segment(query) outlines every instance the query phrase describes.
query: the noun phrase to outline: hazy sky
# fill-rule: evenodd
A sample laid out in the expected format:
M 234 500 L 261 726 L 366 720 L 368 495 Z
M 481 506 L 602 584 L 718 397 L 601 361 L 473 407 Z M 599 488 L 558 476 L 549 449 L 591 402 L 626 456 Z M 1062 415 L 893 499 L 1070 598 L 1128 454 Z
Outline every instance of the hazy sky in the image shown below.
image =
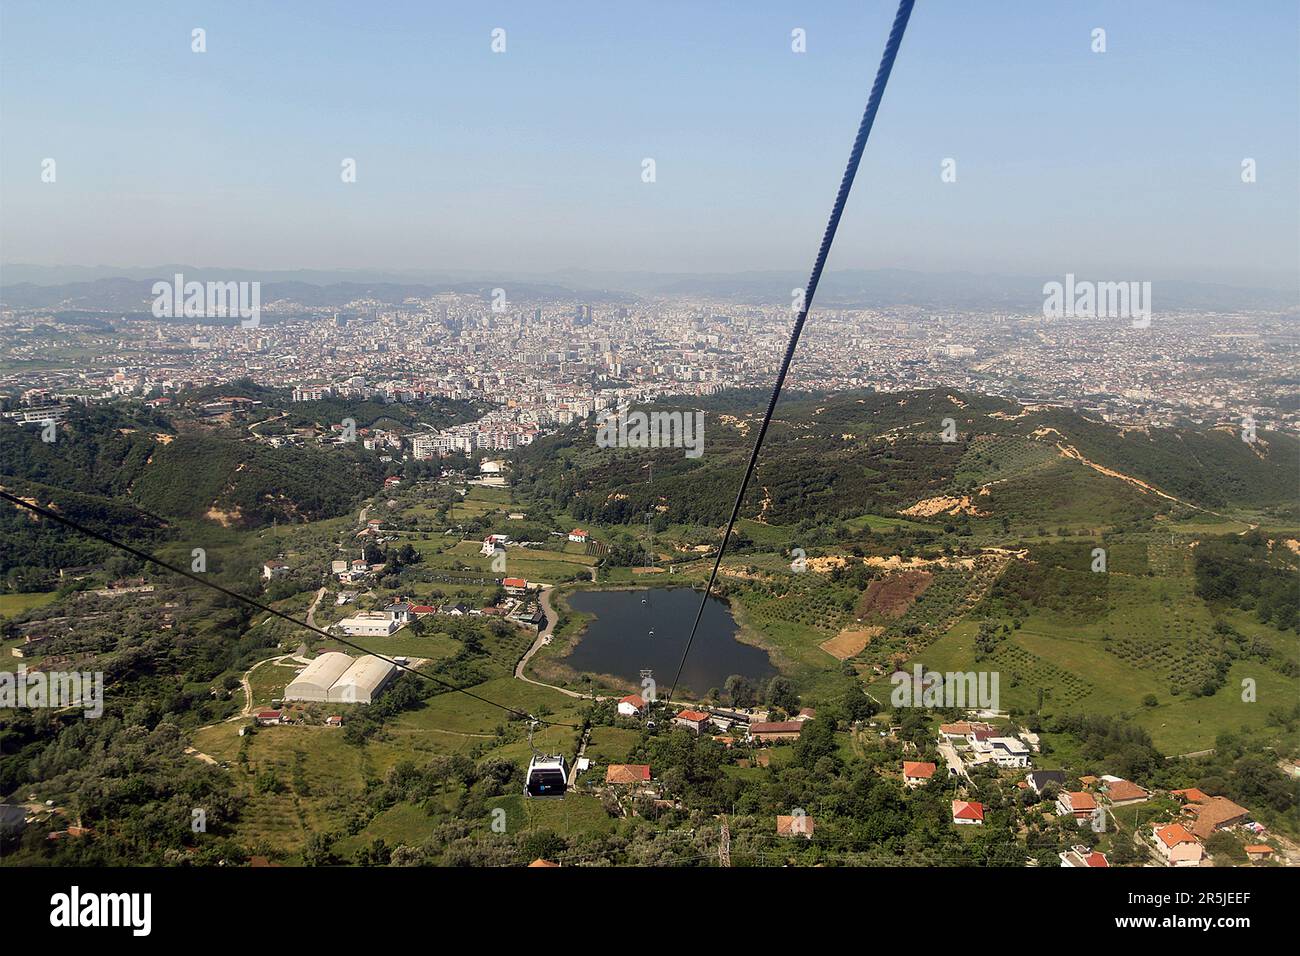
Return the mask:
M 250 268 L 722 271 L 807 268 L 822 230 L 894 11 L 893 1 L 458 3 L 55 3 L 2 1 L 0 17 L 0 258 L 7 262 L 139 266 L 170 262 Z M 831 260 L 831 267 L 1093 275 L 1113 279 L 1191 278 L 1279 286 L 1300 262 L 1300 18 L 1295 0 L 1072 3 L 1043 0 L 919 0 Z M 206 28 L 207 53 L 190 52 L 194 27 Z M 1240 164 L 1253 157 L 1259 181 L 1243 185 Z M 806 30 L 807 53 L 791 52 L 793 28 Z M 357 162 L 357 183 L 340 182 L 345 157 Z M 506 53 L 491 52 L 491 30 L 506 30 Z M 941 162 L 956 160 L 957 182 L 941 182 Z M 1106 53 L 1090 50 L 1095 27 L 1106 29 Z M 56 160 L 57 182 L 40 181 L 46 157 Z M 655 159 L 657 182 L 641 182 L 645 157 Z

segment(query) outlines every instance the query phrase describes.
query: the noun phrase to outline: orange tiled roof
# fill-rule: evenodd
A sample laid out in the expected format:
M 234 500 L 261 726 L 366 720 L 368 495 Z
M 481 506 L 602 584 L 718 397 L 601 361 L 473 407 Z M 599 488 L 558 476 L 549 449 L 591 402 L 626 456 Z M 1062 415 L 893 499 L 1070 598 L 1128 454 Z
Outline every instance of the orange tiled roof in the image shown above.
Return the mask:
M 1093 796 L 1085 792 L 1068 792 L 1062 796 L 1068 798 L 1068 804 L 1073 811 L 1096 810 L 1097 804 Z
M 1180 824 L 1172 823 L 1155 829 L 1155 836 L 1171 849 L 1179 844 L 1188 842 L 1195 843 L 1199 841 Z
M 903 761 L 903 773 L 905 777 L 914 778 L 929 779 L 934 773 L 936 769 L 936 764 L 929 762 L 917 762 Z
M 1107 794 L 1112 801 L 1122 801 L 1143 799 L 1148 796 L 1147 792 L 1142 788 L 1127 780 L 1111 782 L 1107 788 Z
M 651 780 L 651 769 L 649 765 L 634 765 L 612 764 L 607 768 L 606 783 L 611 784 L 633 784 L 645 782 Z
M 1191 827 L 1192 832 L 1202 839 L 1206 839 L 1219 827 L 1233 823 L 1249 815 L 1248 810 L 1223 797 L 1211 797 L 1203 803 L 1194 805 L 1188 808 L 1195 816 L 1195 820 Z

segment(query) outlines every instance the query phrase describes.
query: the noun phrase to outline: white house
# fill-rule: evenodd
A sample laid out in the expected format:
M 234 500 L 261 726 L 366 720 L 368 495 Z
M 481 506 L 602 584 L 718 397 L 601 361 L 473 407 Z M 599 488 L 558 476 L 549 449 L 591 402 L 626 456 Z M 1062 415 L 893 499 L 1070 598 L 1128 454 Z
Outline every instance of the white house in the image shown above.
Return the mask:
M 582 529 L 574 529 L 567 536 L 568 541 L 576 543 L 585 544 L 589 538 L 589 533 Z
M 982 738 L 972 734 L 971 745 L 975 764 L 992 762 L 1001 767 L 1029 767 L 1031 751 L 1028 746 L 1017 737 L 992 737 Z
M 645 701 L 638 695 L 629 695 L 619 700 L 617 707 L 618 716 L 631 717 L 635 717 L 640 716 L 645 706 Z
M 262 570 L 262 575 L 263 579 L 268 581 L 274 578 L 282 577 L 288 573 L 289 567 L 286 563 L 277 560 L 265 561 Z
M 903 775 L 905 785 L 910 788 L 914 788 L 928 782 L 936 772 L 936 765 L 932 762 L 921 762 L 903 761 Z

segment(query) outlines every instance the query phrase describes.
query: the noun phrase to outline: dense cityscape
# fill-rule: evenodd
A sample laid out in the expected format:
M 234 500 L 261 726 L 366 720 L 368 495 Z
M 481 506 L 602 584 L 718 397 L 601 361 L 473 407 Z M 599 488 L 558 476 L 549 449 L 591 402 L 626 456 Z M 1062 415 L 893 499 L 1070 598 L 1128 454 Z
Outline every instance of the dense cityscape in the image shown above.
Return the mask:
M 740 306 L 723 301 L 658 299 L 627 305 L 497 303 L 487 296 L 447 293 L 395 303 L 351 300 L 326 309 L 283 300 L 268 304 L 256 329 L 218 320 L 156 319 L 150 315 L 10 308 L 0 312 L 0 394 L 14 415 L 42 421 L 68 402 L 96 403 L 128 398 L 166 405 L 179 390 L 244 380 L 293 390 L 294 401 L 329 397 L 418 404 L 434 397 L 479 401 L 492 409 L 480 420 L 419 437 L 412 450 L 418 459 L 447 451 L 506 450 L 530 443 L 538 434 L 617 406 L 770 384 L 791 320 L 788 308 Z M 914 307 L 855 310 L 827 307 L 809 326 L 788 386 L 794 389 L 865 389 L 883 391 L 943 387 L 1069 407 L 1095 419 L 1138 426 L 1188 424 L 1297 428 L 1300 410 L 1293 396 L 1300 369 L 1294 349 L 1293 317 L 1275 313 L 1181 313 L 1159 316 L 1145 329 L 1119 319 L 1056 319 L 1030 314 L 935 312 Z

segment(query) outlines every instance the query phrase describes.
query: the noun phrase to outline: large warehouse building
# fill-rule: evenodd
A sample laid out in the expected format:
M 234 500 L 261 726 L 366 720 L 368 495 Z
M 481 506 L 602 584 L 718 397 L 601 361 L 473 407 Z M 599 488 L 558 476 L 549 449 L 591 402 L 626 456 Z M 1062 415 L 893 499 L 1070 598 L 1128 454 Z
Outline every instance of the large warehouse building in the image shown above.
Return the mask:
M 380 658 L 368 655 L 355 659 L 340 652 L 326 652 L 311 662 L 286 688 L 284 699 L 296 701 L 370 704 L 397 673 L 397 668 L 391 663 Z

